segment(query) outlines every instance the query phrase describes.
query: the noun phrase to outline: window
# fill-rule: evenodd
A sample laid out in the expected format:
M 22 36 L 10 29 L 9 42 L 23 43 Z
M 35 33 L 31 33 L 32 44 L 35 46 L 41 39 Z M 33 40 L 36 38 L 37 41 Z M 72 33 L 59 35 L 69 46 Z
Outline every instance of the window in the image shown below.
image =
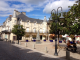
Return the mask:
M 13 22 L 16 23 L 16 20 Z
M 21 23 L 23 21 L 20 21 L 20 25 Z
M 40 29 L 40 33 L 42 33 L 42 29 Z
M 29 21 L 28 20 L 27 25 L 29 25 Z
M 40 25 L 42 25 L 41 23 Z
M 34 27 L 33 32 L 36 32 L 36 28 L 35 29 Z
M 43 33 L 45 33 L 45 28 L 43 28 Z
M 36 25 L 36 22 L 33 24 Z
M 26 32 L 29 32 L 29 28 L 26 28 Z

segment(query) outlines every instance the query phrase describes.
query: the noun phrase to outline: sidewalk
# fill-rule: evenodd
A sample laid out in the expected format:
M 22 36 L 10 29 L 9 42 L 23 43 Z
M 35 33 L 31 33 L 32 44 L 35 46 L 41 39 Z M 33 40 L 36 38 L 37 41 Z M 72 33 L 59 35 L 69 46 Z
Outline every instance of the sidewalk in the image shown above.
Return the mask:
M 27 43 L 27 48 L 33 49 L 37 51 L 45 53 L 45 54 L 48 54 L 54 56 L 55 48 L 55 43 L 53 42 L 48 42 L 50 41 L 45 42 L 41 41 L 43 42 L 40 44 L 36 44 L 36 42 L 24 42 L 20 42 L 20 46 L 22 46 L 26 47 L 25 44 L 26 43 Z M 58 48 L 60 49 L 57 49 L 58 55 L 57 57 L 60 57 L 64 59 L 66 58 L 66 50 L 62 48 Z M 77 60 L 75 59 L 80 60 L 80 53 L 74 53 L 70 52 L 70 59 L 73 60 Z M 63 43 L 61 43 L 59 44 L 65 46 L 67 44 Z M 78 49 L 79 47 L 78 51 L 80 52 L 80 45 L 78 45 Z M 33 45 L 34 46 L 35 43 L 35 49 L 34 49 Z M 47 48 L 47 53 L 46 52 L 46 46 Z

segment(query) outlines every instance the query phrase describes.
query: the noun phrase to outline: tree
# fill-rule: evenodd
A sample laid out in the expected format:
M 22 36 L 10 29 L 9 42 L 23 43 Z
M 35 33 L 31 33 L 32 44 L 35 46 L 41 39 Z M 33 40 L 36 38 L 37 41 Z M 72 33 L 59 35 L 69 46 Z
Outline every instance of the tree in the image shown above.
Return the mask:
M 14 25 L 14 28 L 12 29 L 12 33 L 18 36 L 17 37 L 17 38 L 20 37 L 24 36 L 25 34 L 25 28 L 24 30 L 23 25 Z M 18 40 L 18 45 L 19 43 L 19 38 Z
M 53 13 L 52 15 L 53 17 L 52 18 L 52 22 L 50 24 L 50 31 L 48 31 L 52 34 L 56 34 L 57 31 L 58 39 L 58 47 L 59 45 L 59 35 L 64 35 L 66 32 L 66 28 L 67 30 L 66 25 L 66 20 L 60 20 L 59 18 L 61 14 L 59 12 L 59 16 L 57 16 L 57 15 Z M 65 13 L 67 12 L 64 12 L 64 17 L 66 14 Z M 58 22 L 55 22 L 56 19 Z
M 80 4 L 75 6 L 73 5 L 70 10 L 71 11 L 66 12 L 68 13 L 64 12 L 63 11 L 63 16 L 66 18 L 64 20 L 60 20 L 59 18 L 61 14 L 59 12 L 59 16 L 56 15 L 53 13 L 52 15 L 53 17 L 52 18 L 53 22 L 51 22 L 50 27 L 50 33 L 52 33 L 53 34 L 54 32 L 54 35 L 56 30 L 57 30 L 58 37 L 58 42 L 59 40 L 59 35 L 61 35 L 68 34 L 69 36 L 72 35 L 79 34 L 80 32 L 79 33 L 80 29 L 80 26 L 79 28 L 80 24 L 79 21 L 80 23 L 80 12 L 79 14 L 80 10 L 80 7 L 79 9 L 80 5 Z M 78 22 L 75 23 L 75 17 L 77 17 L 79 19 Z M 56 19 L 59 21 L 56 23 L 55 22 Z M 57 29 L 56 29 L 56 25 L 57 23 Z M 58 44 L 59 46 L 59 41 Z M 75 11 L 75 15 L 74 13 Z M 73 23 L 74 23 L 74 24 L 73 25 Z M 76 27 L 77 27 L 77 28 L 76 29 Z M 55 17 L 56 16 L 56 18 Z M 58 19 L 57 18 L 58 17 Z
M 79 4 L 75 6 L 73 5 L 70 10 L 68 14 L 68 18 L 67 19 L 69 18 L 72 23 L 72 24 L 71 24 L 67 27 L 69 28 L 68 31 L 70 32 L 66 33 L 70 35 L 69 36 L 73 37 L 74 36 L 75 38 L 75 35 L 80 35 L 80 2 Z M 78 20 L 77 22 L 75 19 L 76 17 Z M 70 14 L 70 12 L 71 12 L 71 13 Z M 73 15 L 73 13 L 74 13 L 74 14 Z M 73 23 L 74 23 L 75 24 L 73 24 Z M 73 38 L 72 39 L 73 41 Z

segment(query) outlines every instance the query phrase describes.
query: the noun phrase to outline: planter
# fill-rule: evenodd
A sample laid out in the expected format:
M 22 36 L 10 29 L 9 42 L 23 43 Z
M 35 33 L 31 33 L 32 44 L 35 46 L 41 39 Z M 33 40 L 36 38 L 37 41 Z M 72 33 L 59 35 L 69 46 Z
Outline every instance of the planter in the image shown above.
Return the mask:
M 33 40 L 33 42 L 36 42 L 36 40 Z
M 71 44 L 74 42 L 70 41 Z
M 45 39 L 44 41 L 46 41 Z
M 25 41 L 28 42 L 28 40 Z
M 50 42 L 53 42 L 53 40 L 50 40 Z
M 62 41 L 59 41 L 59 43 L 62 43 Z

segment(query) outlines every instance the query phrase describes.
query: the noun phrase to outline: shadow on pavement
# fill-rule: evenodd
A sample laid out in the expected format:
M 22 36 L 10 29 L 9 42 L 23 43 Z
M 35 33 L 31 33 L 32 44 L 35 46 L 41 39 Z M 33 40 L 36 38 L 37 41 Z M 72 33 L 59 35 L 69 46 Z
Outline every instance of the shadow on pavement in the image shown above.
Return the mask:
M 66 60 L 66 57 L 65 56 L 64 57 L 61 57 L 60 58 L 59 57 L 58 58 L 56 56 L 52 56 L 52 55 L 47 55 L 34 51 L 30 49 L 26 49 L 27 47 L 26 48 L 19 45 L 17 45 L 17 44 L 15 45 L 15 44 L 7 43 L 8 42 L 0 41 L 0 53 L 2 53 L 3 54 L 3 58 L 0 58 L 0 60 L 9 60 L 10 59 L 10 60 Z M 69 57 L 74 60 L 79 60 L 72 57 Z M 3 53 L 4 53 L 4 54 Z M 1 54 L 0 54 L 1 55 Z M 4 59 L 5 58 L 5 59 Z M 62 58 L 63 58 L 63 59 Z

